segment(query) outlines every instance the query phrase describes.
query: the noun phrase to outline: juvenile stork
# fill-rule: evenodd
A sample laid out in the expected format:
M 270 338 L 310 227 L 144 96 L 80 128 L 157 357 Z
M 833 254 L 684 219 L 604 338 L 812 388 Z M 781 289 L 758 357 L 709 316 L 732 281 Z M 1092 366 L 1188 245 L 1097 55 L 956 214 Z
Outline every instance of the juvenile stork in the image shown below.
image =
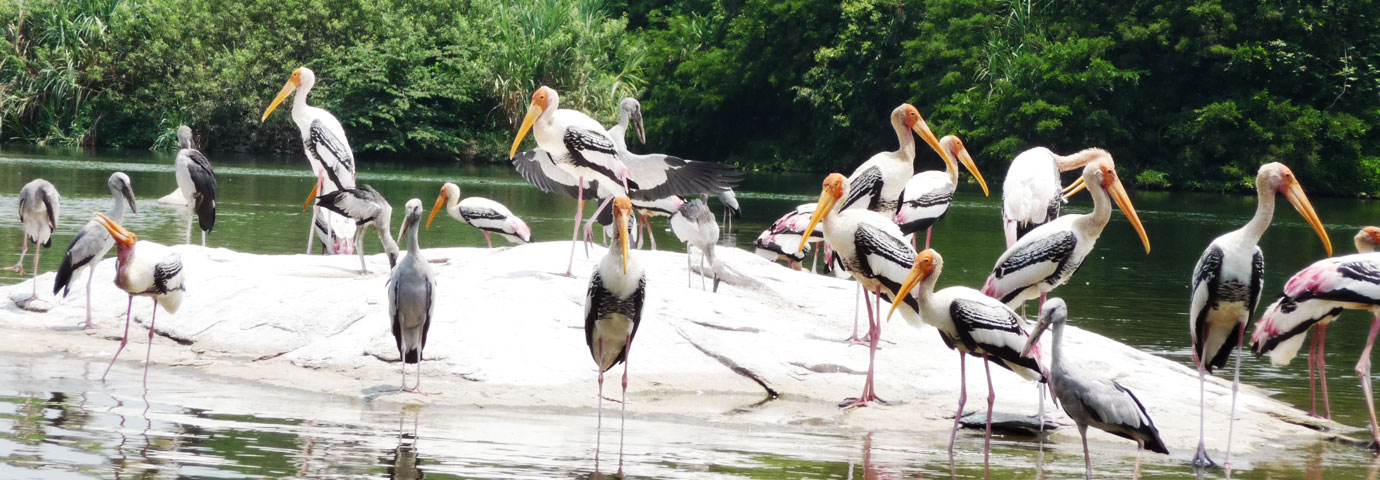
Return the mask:
M 205 246 L 206 233 L 212 231 L 215 222 L 217 190 L 217 182 L 210 163 L 206 156 L 194 147 L 192 130 L 187 126 L 183 125 L 178 128 L 177 134 L 179 149 L 175 160 L 176 180 L 188 206 L 193 210 L 189 218 L 184 243 L 190 243 L 190 235 L 192 227 L 192 214 L 196 217 L 202 236 L 202 246 Z
M 419 246 L 419 227 L 424 208 L 421 200 L 413 198 L 405 204 L 403 224 L 399 234 L 400 240 L 406 239 L 408 247 L 407 254 L 398 263 L 386 285 L 392 330 L 402 363 L 402 385 L 398 391 L 426 394 L 420 390 L 420 367 L 435 304 L 436 276 L 423 255 Z M 417 382 L 410 390 L 406 383 L 406 364 L 417 364 Z M 390 233 L 380 234 L 385 237 Z
M 919 314 L 905 316 L 908 323 L 917 329 L 927 324 L 935 327 L 946 345 L 959 353 L 961 378 L 960 398 L 949 445 L 949 455 L 953 456 L 953 449 L 959 423 L 966 401 L 966 356 L 982 357 L 989 389 L 987 403 L 987 421 L 984 451 L 985 460 L 990 453 L 991 424 L 995 395 L 990 376 L 990 365 L 992 361 L 1026 379 L 1043 383 L 1045 379 L 1038 358 L 1032 359 L 1020 354 L 1028 339 L 1023 319 L 1009 307 L 969 287 L 957 286 L 935 291 L 935 286 L 942 271 L 943 258 L 936 250 L 927 249 L 916 255 L 903 283 L 898 290 L 903 293 L 893 301 L 887 319 L 902 305 Z M 918 285 L 918 295 L 910 295 Z
M 982 290 L 984 294 L 1000 300 L 1013 308 L 1033 298 L 1043 298 L 1051 290 L 1068 282 L 1092 250 L 1097 239 L 1110 219 L 1113 202 L 1124 212 L 1139 236 L 1148 255 L 1150 244 L 1143 226 L 1116 173 L 1114 163 L 1109 159 L 1103 159 L 1087 165 L 1080 180 L 1068 195 L 1072 195 L 1086 187 L 1093 197 L 1094 207 L 1092 213 L 1062 216 L 1031 231 L 1006 250 L 997 261 Z
M 802 251 L 816 225 L 823 223 L 825 230 L 825 241 L 832 247 L 847 270 L 852 274 L 864 291 L 869 291 L 890 301 L 896 298 L 916 253 L 890 218 L 869 210 L 861 209 L 845 209 L 839 201 L 849 195 L 850 184 L 840 173 L 829 174 L 823 184 L 822 193 L 798 248 Z M 843 408 L 848 409 L 865 406 L 871 401 L 878 400 L 873 384 L 875 365 L 875 353 L 881 331 L 880 304 L 875 312 L 871 303 L 865 300 L 869 321 L 869 368 L 862 394 L 857 399 L 844 400 Z M 902 313 L 909 322 L 916 325 L 920 321 L 913 301 L 907 301 Z
M 443 185 L 425 225 L 429 229 L 436 215 L 443 205 L 451 217 L 482 231 L 489 247 L 493 247 L 490 235 L 496 233 L 511 243 L 522 244 L 531 242 L 531 229 L 525 222 L 500 203 L 483 197 L 472 197 L 461 199 L 461 190 L 456 184 L 448 182 Z
M 117 263 L 114 284 L 129 295 L 125 329 L 121 343 L 102 377 L 103 381 L 129 340 L 129 329 L 133 298 L 138 295 L 153 299 L 153 308 L 150 320 L 143 381 L 147 387 L 147 373 L 156 321 L 156 312 L 160 305 L 170 314 L 175 314 L 179 308 L 185 290 L 183 268 L 180 255 L 163 245 L 138 239 L 137 235 L 103 214 L 95 213 L 96 219 L 107 231 L 117 245 Z
M 1194 360 L 1197 365 L 1200 379 L 1200 440 L 1193 461 L 1193 465 L 1204 466 L 1214 465 L 1205 448 L 1205 406 L 1204 393 L 1205 375 L 1225 366 L 1235 344 L 1237 359 L 1233 372 L 1233 391 L 1226 452 L 1226 464 L 1230 464 L 1231 443 L 1242 347 L 1245 327 L 1258 303 L 1264 282 L 1264 255 L 1257 245 L 1269 226 L 1274 213 L 1276 193 L 1282 194 L 1307 221 L 1322 241 L 1327 254 L 1332 255 L 1330 241 L 1316 213 L 1291 170 L 1280 162 L 1261 165 L 1256 180 L 1258 198 L 1256 211 L 1252 219 L 1243 227 L 1214 239 L 1198 260 L 1191 279 L 1192 293 L 1189 316 L 1189 327 Z M 1310 355 L 1310 375 L 1316 357 Z M 1323 335 L 1324 327 L 1320 327 L 1318 335 Z
M 584 309 L 586 343 L 598 369 L 599 429 L 602 425 L 602 390 L 605 372 L 620 363 L 624 365 L 622 381 L 622 415 L 626 410 L 626 393 L 628 382 L 628 355 L 642 318 L 647 279 L 642 264 L 629 254 L 629 217 L 633 207 L 629 197 L 618 197 L 613 202 L 614 221 L 617 226 L 615 245 L 596 266 L 591 276 Z
M 49 248 L 51 244 L 51 237 L 56 228 L 60 209 L 60 196 L 56 188 L 48 181 L 41 179 L 34 179 L 22 187 L 19 194 L 18 211 L 24 234 L 21 238 L 21 255 L 17 263 L 4 269 L 23 274 L 22 264 L 30 242 L 35 245 L 35 256 L 33 265 L 33 292 L 31 298 L 37 298 L 37 277 L 41 252 L 40 248 Z
M 985 196 L 989 195 L 988 187 L 962 142 L 957 136 L 949 135 L 939 140 L 945 167 L 943 171 L 931 170 L 916 174 L 905 184 L 894 219 L 903 234 L 912 235 L 923 229 L 927 232 L 925 248 L 929 249 L 933 225 L 943 218 L 951 204 L 958 180 L 958 165 L 954 162 L 955 157 L 975 177 L 982 188 Z
M 1063 409 L 1078 426 L 1085 456 L 1085 478 L 1089 480 L 1093 478 L 1086 436 L 1087 427 L 1092 426 L 1114 435 L 1134 441 L 1138 444 L 1137 459 L 1133 478 L 1138 477 L 1142 450 L 1147 449 L 1153 452 L 1169 455 L 1168 450 L 1147 411 L 1132 391 L 1117 382 L 1083 370 L 1063 356 L 1062 349 L 1063 330 L 1067 319 L 1067 306 L 1061 298 L 1051 298 L 1042 308 L 1038 322 L 1029 339 L 1027 348 L 1034 348 L 1043 332 L 1052 327 L 1053 337 L 1051 368 L 1048 382 Z
M 700 271 L 702 282 L 702 289 L 706 289 L 704 280 L 706 276 L 705 264 L 707 259 L 715 281 L 717 277 L 717 261 L 714 256 L 714 248 L 720 237 L 719 227 L 713 213 L 701 199 L 692 199 L 681 207 L 670 219 L 671 228 L 675 235 L 683 242 L 687 244 L 687 287 L 691 286 L 690 280 L 692 276 L 691 255 L 688 247 L 693 246 L 701 251 L 700 264 Z
M 359 187 L 338 190 L 321 195 L 318 199 L 318 205 L 353 220 L 356 226 L 353 242 L 361 260 L 361 272 L 365 274 L 369 273 L 365 260 L 363 245 L 363 236 L 366 230 L 372 227 L 376 232 L 389 260 L 390 268 L 396 266 L 400 248 L 391 236 L 391 221 L 392 209 L 386 199 L 368 184 Z
M 1057 218 L 1064 199 L 1061 194 L 1062 184 L 1059 173 L 1082 168 L 1087 164 L 1102 159 L 1110 159 L 1110 155 L 1101 148 L 1089 148 L 1068 156 L 1056 155 L 1046 147 L 1036 147 L 1021 153 L 1013 159 L 1003 182 L 1002 209 L 1003 228 L 1008 248 L 1030 231 Z
M 1380 253 L 1363 253 L 1321 260 L 1293 275 L 1286 283 L 1280 298 L 1270 305 L 1258 321 L 1252 336 L 1252 350 L 1256 357 L 1269 353 L 1271 364 L 1278 366 L 1287 365 L 1297 352 L 1304 339 L 1303 334 L 1314 325 L 1324 325 L 1331 322 L 1346 309 L 1367 310 L 1374 316 L 1365 345 L 1355 369 L 1362 386 L 1371 421 L 1370 428 L 1372 437 L 1371 448 L 1380 450 L 1380 432 L 1377 428 L 1376 415 L 1371 387 L 1370 354 L 1380 327 Z
M 298 126 L 307 158 L 317 179 L 308 199 L 318 198 L 318 193 L 323 194 L 346 188 L 354 188 L 356 167 L 352 151 L 340 122 L 329 111 L 306 104 L 306 99 L 316 80 L 313 71 L 306 67 L 299 67 L 293 71 L 288 80 L 261 117 L 261 123 L 291 94 L 295 91 L 291 115 L 294 122 Z M 327 251 L 334 254 L 350 254 L 354 250 L 355 225 L 348 219 L 328 211 L 322 212 L 319 207 L 313 208 L 312 227 L 309 231 L 308 254 L 313 244 L 312 235 L 319 233 Z
M 111 248 L 115 246 L 115 241 L 105 227 L 96 220 L 91 220 L 81 229 L 70 243 L 57 272 L 53 289 L 54 296 L 61 290 L 64 297 L 69 293 L 72 281 L 80 276 L 83 271 L 89 272 L 86 293 L 86 321 L 83 328 L 94 328 L 91 318 L 91 285 L 95 268 Z M 122 172 L 114 172 L 108 179 L 108 187 L 113 197 L 113 205 L 106 215 L 116 223 L 122 223 L 126 202 L 133 213 L 137 213 L 135 199 L 128 175 Z

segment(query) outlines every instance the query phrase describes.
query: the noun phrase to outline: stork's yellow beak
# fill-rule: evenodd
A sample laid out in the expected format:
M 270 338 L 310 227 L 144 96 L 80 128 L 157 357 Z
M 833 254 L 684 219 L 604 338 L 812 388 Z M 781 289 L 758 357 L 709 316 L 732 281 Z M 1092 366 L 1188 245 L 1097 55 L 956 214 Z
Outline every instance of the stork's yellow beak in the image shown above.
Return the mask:
M 930 249 L 926 249 L 918 254 L 915 258 L 913 265 L 901 287 L 897 292 L 886 317 L 888 321 L 898 306 L 903 303 L 910 293 L 917 285 L 932 273 L 934 266 L 933 260 L 934 250 Z
M 543 113 L 544 109 L 538 103 L 533 102 L 529 107 L 521 125 L 518 133 L 510 149 L 510 159 L 514 156 L 518 148 L 528 132 L 532 127 L 537 118 Z
M 304 203 L 303 208 L 304 211 L 308 209 L 313 203 L 317 197 L 320 185 L 319 182 L 315 184 L 310 192 L 308 197 Z
M 1316 212 L 1298 182 L 1291 176 L 1285 181 L 1286 185 L 1284 192 L 1285 197 L 1310 225 L 1323 243 L 1326 252 L 1328 256 L 1332 256 L 1332 247 L 1328 236 Z
M 833 173 L 828 176 L 823 184 L 822 192 L 814 212 L 803 234 L 801 242 L 796 251 L 803 251 L 817 225 L 827 216 L 841 197 L 843 185 L 847 180 L 840 173 Z
M 133 232 L 126 229 L 102 213 L 96 212 L 94 214 L 98 223 L 105 227 L 115 241 L 124 246 L 130 246 L 138 242 L 138 236 Z
M 429 215 L 426 227 L 429 229 L 435 217 L 448 199 L 448 196 L 444 188 L 443 188 Z
M 990 196 L 989 189 L 984 179 L 967 150 L 960 145 L 957 154 L 959 162 L 976 178 L 984 192 L 984 196 Z
M 1125 214 L 1140 238 L 1143 244 L 1146 254 L 1150 253 L 1150 244 L 1148 237 L 1136 211 L 1130 201 L 1129 197 L 1122 184 L 1116 176 L 1108 176 L 1109 181 L 1105 181 L 1107 191 L 1118 206 Z
M 298 77 L 295 76 L 285 84 L 272 102 L 263 113 L 261 119 L 261 123 L 265 121 L 274 110 L 297 88 L 297 84 L 294 80 Z
M 1062 190 L 1063 194 L 1063 199 L 1067 200 L 1083 190 L 1086 189 L 1086 184 L 1084 179 L 1081 176 Z

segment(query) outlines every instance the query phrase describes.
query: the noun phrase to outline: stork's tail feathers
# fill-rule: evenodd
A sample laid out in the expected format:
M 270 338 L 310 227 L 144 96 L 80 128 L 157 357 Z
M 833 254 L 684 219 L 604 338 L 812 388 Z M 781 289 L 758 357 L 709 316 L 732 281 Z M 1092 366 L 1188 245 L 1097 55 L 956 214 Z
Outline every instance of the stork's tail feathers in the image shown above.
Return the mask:
M 1144 442 L 1144 448 L 1153 452 L 1168 455 L 1170 454 L 1159 433 L 1157 428 L 1152 425 L 1143 425 L 1139 431 L 1142 435 Z
M 57 271 L 52 294 L 57 295 L 60 289 L 64 298 L 70 290 L 70 282 L 74 273 L 75 268 L 72 263 L 72 255 L 69 253 L 64 255 L 63 259 Z
M 1287 365 L 1301 348 L 1306 332 L 1316 324 L 1332 320 L 1342 312 L 1342 308 L 1321 302 L 1297 302 L 1286 296 L 1272 304 L 1257 322 L 1252 337 L 1251 351 L 1257 358 L 1268 353 L 1272 364 L 1278 366 Z
M 506 221 L 508 228 L 512 230 L 517 238 L 521 240 L 521 243 L 531 243 L 531 229 L 524 221 L 516 216 L 509 216 Z
M 407 352 L 406 352 L 403 358 L 403 362 L 406 364 L 415 364 L 420 361 L 421 351 L 420 349 L 413 349 Z
M 987 296 L 994 298 L 998 298 L 998 292 L 997 292 L 994 284 L 995 282 L 995 275 L 989 275 L 986 280 L 981 290 L 981 293 Z
M 197 195 L 195 202 L 194 210 L 198 218 L 200 229 L 205 232 L 212 232 L 215 222 L 216 208 L 215 199 Z

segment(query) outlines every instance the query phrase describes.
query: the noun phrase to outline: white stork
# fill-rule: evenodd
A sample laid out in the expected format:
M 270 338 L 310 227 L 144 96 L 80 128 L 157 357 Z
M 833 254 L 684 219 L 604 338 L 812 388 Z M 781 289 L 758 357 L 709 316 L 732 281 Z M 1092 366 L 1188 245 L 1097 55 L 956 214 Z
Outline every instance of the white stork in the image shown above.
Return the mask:
M 942 158 L 945 154 L 938 141 L 917 110 L 911 104 L 903 103 L 894 109 L 890 116 L 890 122 L 895 132 L 899 145 L 898 150 L 877 153 L 857 168 L 848 179 L 849 185 L 849 196 L 841 203 L 840 210 L 859 208 L 870 210 L 890 218 L 897 212 L 897 206 L 906 183 L 913 176 L 916 147 L 911 131 L 915 132 Z
M 1048 383 L 1065 411 L 1077 424 L 1082 441 L 1085 458 L 1085 479 L 1093 479 L 1090 457 L 1087 446 L 1086 432 L 1089 425 L 1117 436 L 1135 441 L 1138 445 L 1136 466 L 1133 478 L 1138 478 L 1141 453 L 1145 449 L 1168 456 L 1169 452 L 1146 409 L 1132 391 L 1117 382 L 1083 370 L 1062 356 L 1063 329 L 1067 320 L 1067 306 L 1061 298 L 1051 298 L 1042 308 L 1038 322 L 1027 344 L 1033 347 L 1046 329 L 1052 328 L 1053 341 L 1051 365 Z
M 839 200 L 848 197 L 850 185 L 842 174 L 834 173 L 825 178 L 820 198 L 798 248 L 802 250 L 817 224 L 823 223 L 825 230 L 825 240 L 834 250 L 843 264 L 859 283 L 862 289 L 890 299 L 895 298 L 916 253 L 890 218 L 869 210 L 861 209 L 845 210 Z M 865 406 L 870 401 L 878 400 L 873 384 L 876 348 L 880 338 L 881 320 L 879 311 L 874 312 L 871 303 L 865 300 L 869 318 L 869 368 L 862 394 L 859 398 L 846 400 L 842 408 L 848 409 Z M 913 323 L 918 323 L 915 310 L 909 307 L 902 314 Z
M 355 187 L 355 177 L 356 167 L 353 154 L 341 124 L 334 116 L 324 109 L 307 105 L 306 99 L 316 80 L 313 71 L 306 67 L 299 67 L 294 71 L 268 108 L 262 113 L 261 122 L 265 121 L 281 102 L 296 89 L 291 114 L 293 120 L 299 128 L 305 152 L 317 180 L 308 200 L 336 190 Z M 313 211 L 312 221 L 313 229 L 309 231 L 308 254 L 311 248 L 313 234 L 320 233 L 327 252 L 337 254 L 353 254 L 355 233 L 355 226 L 348 218 L 329 212 L 322 212 L 318 206 Z
M 933 225 L 943 218 L 949 208 L 956 190 L 959 175 L 955 157 L 975 177 L 982 188 L 985 196 L 990 195 L 986 183 L 960 139 L 956 136 L 949 135 L 942 138 L 939 142 L 945 166 L 943 171 L 931 170 L 916 174 L 905 184 L 894 219 L 903 234 L 912 235 L 923 229 L 928 233 L 925 248 L 929 248 Z
M 196 216 L 202 235 L 202 247 L 206 244 L 205 239 L 206 233 L 212 231 L 215 222 L 217 189 L 217 182 L 210 163 L 206 156 L 194 147 L 192 130 L 187 126 L 183 125 L 178 128 L 177 133 L 179 148 L 175 161 L 176 179 L 179 188 L 192 212 L 188 219 L 187 232 L 183 243 L 190 243 L 190 234 L 192 227 L 192 215 Z
M 1280 298 L 1270 305 L 1258 321 L 1252 336 L 1252 351 L 1258 357 L 1268 353 L 1272 364 L 1278 366 L 1287 365 L 1297 352 L 1304 339 L 1303 334 L 1314 325 L 1325 325 L 1333 321 L 1345 309 L 1367 310 L 1374 316 L 1365 345 L 1355 369 L 1362 385 L 1371 421 L 1372 448 L 1380 448 L 1380 431 L 1377 426 L 1373 395 L 1371 390 L 1370 353 L 1380 329 L 1380 253 L 1363 253 L 1321 260 L 1293 275 L 1286 283 Z
M 903 293 L 893 301 L 887 319 L 902 305 L 919 315 L 903 315 L 909 324 L 918 329 L 927 324 L 935 327 L 946 345 L 959 353 L 961 378 L 960 398 L 949 445 L 949 453 L 952 457 L 957 431 L 966 401 L 966 356 L 982 357 L 988 385 L 987 420 L 984 454 L 985 459 L 990 452 L 991 422 L 995 395 L 990 376 L 991 361 L 1029 380 L 1040 382 L 1045 380 L 1038 358 L 1027 358 L 1020 353 L 1029 338 L 1024 328 L 1024 320 L 1009 307 L 969 287 L 957 286 L 935 291 L 935 286 L 942 271 L 943 258 L 936 250 L 927 249 L 916 255 L 903 283 L 897 290 Z M 909 294 L 919 285 L 918 295 Z
M 92 219 L 77 234 L 69 245 L 57 272 L 53 290 L 54 296 L 61 290 L 64 297 L 69 293 L 72 280 L 78 278 L 84 270 L 89 272 L 86 293 L 86 321 L 83 328 L 94 328 L 91 318 L 91 284 L 95 268 L 115 243 L 107 229 L 98 221 Z M 106 215 L 116 223 L 122 222 L 126 202 L 133 213 L 137 213 L 136 203 L 129 178 L 124 172 L 115 172 L 108 178 L 108 187 L 113 197 L 113 205 Z
M 1276 193 L 1282 194 L 1312 227 L 1322 241 L 1329 257 L 1331 253 L 1330 242 L 1321 222 L 1291 170 L 1281 163 L 1270 163 L 1260 166 L 1256 181 L 1258 195 L 1257 208 L 1253 218 L 1243 227 L 1214 239 L 1198 260 L 1191 279 L 1192 293 L 1189 316 L 1189 326 L 1194 358 L 1200 378 L 1200 441 L 1193 461 L 1193 465 L 1208 466 L 1214 465 L 1205 448 L 1203 415 L 1205 411 L 1203 386 L 1206 374 L 1225 366 L 1235 344 L 1237 359 L 1233 374 L 1233 393 L 1225 462 L 1230 465 L 1231 442 L 1236 395 L 1239 384 L 1240 356 L 1245 327 L 1256 307 L 1264 284 L 1264 255 L 1257 245 L 1269 226 L 1274 213 Z M 1310 356 L 1310 374 L 1315 357 Z
M 605 372 L 620 363 L 625 364 L 622 380 L 623 413 L 626 409 L 627 371 L 629 351 L 641 321 L 646 291 L 647 278 L 641 263 L 629 253 L 629 217 L 633 207 L 629 198 L 621 196 L 612 201 L 616 226 L 616 244 L 596 266 L 591 276 L 584 309 L 586 343 L 598 369 L 599 426 L 602 426 L 602 390 Z
M 399 391 L 425 394 L 420 389 L 420 367 L 435 306 L 436 277 L 419 246 L 419 227 L 424 209 L 421 200 L 413 198 L 405 204 L 404 218 L 399 234 L 399 240 L 406 240 L 408 246 L 407 253 L 398 263 L 386 285 L 392 330 L 402 363 L 403 380 Z M 417 382 L 410 390 L 406 384 L 406 364 L 417 364 Z M 392 232 L 386 232 L 381 236 L 389 236 Z
M 97 220 L 107 231 L 117 245 L 117 264 L 114 284 L 129 294 L 129 303 L 127 310 L 125 331 L 120 345 L 102 377 L 104 379 L 129 340 L 129 329 L 133 298 L 137 296 L 151 297 L 154 304 L 150 319 L 143 384 L 147 385 L 147 371 L 155 328 L 157 310 L 160 305 L 170 314 L 175 314 L 179 308 L 185 290 L 183 268 L 180 255 L 163 245 L 157 243 L 139 240 L 138 236 L 103 214 L 95 213 Z
M 531 229 L 523 220 L 515 215 L 505 206 L 493 200 L 482 197 L 472 197 L 461 199 L 461 189 L 455 183 L 447 182 L 442 187 L 439 195 L 428 217 L 426 226 L 428 230 L 442 205 L 451 217 L 482 231 L 490 248 L 492 248 L 491 233 L 496 233 L 511 243 L 522 244 L 531 242 Z
M 1028 232 L 1058 217 L 1061 204 L 1064 200 L 1061 195 L 1062 184 L 1060 180 L 1060 172 L 1075 170 L 1100 159 L 1110 159 L 1110 155 L 1101 148 L 1089 148 L 1068 156 L 1060 156 L 1044 147 L 1036 147 L 1021 153 L 1013 159 L 1003 182 L 1003 203 L 1002 216 L 1007 248 Z
M 22 265 L 30 242 L 35 245 L 35 254 L 33 272 L 33 293 L 30 299 L 37 298 L 37 277 L 41 252 L 40 248 L 50 248 L 51 238 L 56 228 L 60 209 L 60 196 L 56 188 L 45 179 L 34 179 L 22 187 L 19 193 L 18 211 L 24 234 L 21 238 L 21 255 L 17 263 L 3 269 L 17 272 L 22 275 L 24 271 Z
M 1086 165 L 1082 176 L 1068 196 L 1086 187 L 1094 198 L 1094 210 L 1088 214 L 1062 216 L 1031 231 L 1006 250 L 997 261 L 982 290 L 983 293 L 1014 307 L 1034 298 L 1042 298 L 1052 289 L 1067 282 L 1092 250 L 1095 242 L 1110 219 L 1113 202 L 1123 210 L 1142 241 L 1146 254 L 1150 252 L 1150 245 L 1143 226 L 1116 173 L 1114 163 L 1108 158 Z
M 361 262 L 361 273 L 368 274 L 363 245 L 363 236 L 366 230 L 372 227 L 376 232 L 389 260 L 390 268 L 395 267 L 399 253 L 399 247 L 391 235 L 391 220 L 392 210 L 390 205 L 384 197 L 368 184 L 355 188 L 349 188 L 338 190 L 321 195 L 317 202 L 320 206 L 355 221 L 356 231 L 353 241 Z
M 681 241 L 687 244 L 687 287 L 691 287 L 690 280 L 692 275 L 690 245 L 701 251 L 700 265 L 702 284 L 702 289 L 705 289 L 704 280 L 706 276 L 705 263 L 708 262 L 716 283 L 718 278 L 717 273 L 717 261 L 714 256 L 714 248 L 720 237 L 719 227 L 716 220 L 706 204 L 701 199 L 693 199 L 686 203 L 671 217 L 669 222 L 674 233 Z

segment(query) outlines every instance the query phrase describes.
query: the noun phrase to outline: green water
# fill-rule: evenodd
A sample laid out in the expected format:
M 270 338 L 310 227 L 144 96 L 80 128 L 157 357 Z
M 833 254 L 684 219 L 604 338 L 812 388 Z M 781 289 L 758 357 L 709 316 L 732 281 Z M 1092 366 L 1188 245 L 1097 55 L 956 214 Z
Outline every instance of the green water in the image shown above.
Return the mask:
M 1070 302 L 1072 322 L 1147 351 L 1190 365 L 1187 333 L 1188 281 L 1195 259 L 1212 238 L 1244 224 L 1254 211 L 1253 196 L 1135 191 L 1131 195 L 1150 236 L 1153 252 L 1146 256 L 1125 219 L 1117 213 L 1074 281 L 1055 292 Z M 0 151 L 0 263 L 11 264 L 17 257 L 22 234 L 14 211 L 18 189 L 35 176 L 51 180 L 63 195 L 59 232 L 39 265 L 43 272 L 56 268 L 73 234 L 97 211 L 108 210 L 111 200 L 105 182 L 111 171 L 124 171 L 132 178 L 140 213 L 126 216 L 126 226 L 145 239 L 165 243 L 181 242 L 187 219 L 185 208 L 160 205 L 155 200 L 175 189 L 171 153 L 17 151 Z M 265 253 L 299 253 L 305 250 L 309 215 L 301 206 L 313 180 L 302 158 L 221 155 L 213 155 L 221 191 L 216 229 L 207 239 L 210 246 Z M 394 203 L 397 226 L 403 202 L 416 196 L 430 208 L 445 181 L 459 183 L 465 196 L 484 196 L 503 203 L 528 222 L 537 241 L 569 238 L 575 202 L 567 197 L 540 193 L 505 166 L 458 166 L 449 164 L 408 167 L 384 163 L 361 164 L 360 182 L 373 185 Z M 857 460 L 863 438 L 844 437 L 810 438 L 839 449 L 835 460 L 817 464 L 799 459 L 820 457 L 785 446 L 794 443 L 787 433 L 747 446 L 736 455 L 753 460 L 730 464 L 644 452 L 634 463 L 666 470 L 626 470 L 630 476 L 670 476 L 670 472 L 708 471 L 757 478 L 831 478 L 862 477 L 861 463 L 850 469 L 848 459 Z M 936 227 L 933 247 L 945 254 L 946 270 L 940 285 L 980 285 L 1004 246 L 999 226 L 999 189 L 986 199 L 971 184 L 961 188 L 948 217 Z M 822 175 L 752 174 L 737 190 L 744 211 L 725 240 L 745 249 L 767 224 L 799 203 L 814 202 Z M 1351 425 L 1364 426 L 1367 416 L 1352 369 L 1363 343 L 1364 315 L 1352 312 L 1333 328 L 1327 352 L 1334 418 Z M 1267 265 L 1267 302 L 1290 274 L 1324 255 L 1317 239 L 1297 213 L 1281 202 L 1273 225 L 1262 242 Z M 279 439 L 263 418 L 244 417 L 225 427 L 254 440 L 254 445 L 226 443 L 204 453 L 227 462 L 238 455 L 292 464 L 290 454 L 274 450 L 297 448 L 317 427 L 299 425 Z M 1351 251 L 1351 237 L 1361 226 L 1379 222 L 1380 202 L 1350 199 L 1312 198 L 1339 254 Z M 1283 400 L 1307 409 L 1308 387 L 1304 358 L 1282 369 L 1248 357 L 1242 369 L 1242 381 L 1268 389 Z M 109 387 L 76 382 L 60 386 L 37 380 L 0 385 L 0 393 L 10 403 L 69 409 L 77 397 Z M 1276 469 L 1258 464 L 1256 470 L 1292 478 L 1308 468 L 1368 468 L 1368 457 L 1343 447 L 1319 446 Z M 151 452 L 149 462 L 182 465 L 186 456 L 157 456 L 182 440 L 177 422 L 125 411 L 122 418 L 152 425 L 142 434 L 123 439 Z M 896 458 L 889 472 L 948 473 L 947 462 L 929 452 L 909 456 L 904 436 L 879 435 L 870 441 Z M 484 236 L 442 214 L 422 237 L 424 247 L 483 246 Z M 438 473 L 454 463 L 512 467 L 513 461 L 439 448 L 431 454 Z M 58 458 L 66 472 L 108 473 L 113 452 L 108 438 L 72 446 L 94 456 L 97 467 L 88 471 Z M 366 410 L 339 428 L 367 438 L 370 425 L 401 414 Z M 195 476 L 283 475 L 258 463 L 252 472 L 223 465 L 201 465 Z M 387 474 L 380 466 L 397 444 L 378 448 L 359 469 L 341 467 L 337 472 Z M 11 412 L 10 437 L 55 428 L 44 413 L 27 426 Z M 574 455 L 558 471 L 587 476 L 593 463 L 580 454 L 551 452 L 549 458 Z M 1033 442 L 1005 445 L 1003 464 L 1025 463 L 1021 456 L 1036 455 Z M 42 447 L 22 455 L 11 452 L 7 464 L 31 472 L 31 460 L 43 463 L 48 459 Z M 1048 454 L 1068 473 L 1077 473 L 1079 451 L 1062 450 Z M 536 446 L 516 440 L 501 449 L 529 463 Z M 663 249 L 684 250 L 657 219 L 657 240 Z M 178 411 L 181 416 L 195 404 L 155 402 L 151 411 Z M 465 467 L 448 470 L 458 475 L 497 478 L 512 474 L 479 472 Z M 106 397 L 86 403 L 108 416 L 115 401 Z M 1091 209 L 1086 194 L 1066 206 L 1066 213 Z M 4 271 L 0 284 L 14 284 L 27 278 Z M 367 252 L 380 251 L 372 233 L 366 240 Z M 648 437 L 643 447 L 657 453 L 656 437 Z M 1165 467 L 1166 477 L 1181 476 L 1186 470 Z M 244 416 L 259 410 L 247 407 L 233 413 Z M 285 414 L 280 419 L 310 420 Z M 353 445 L 348 435 L 336 441 Z M 981 468 L 981 458 L 967 466 Z

